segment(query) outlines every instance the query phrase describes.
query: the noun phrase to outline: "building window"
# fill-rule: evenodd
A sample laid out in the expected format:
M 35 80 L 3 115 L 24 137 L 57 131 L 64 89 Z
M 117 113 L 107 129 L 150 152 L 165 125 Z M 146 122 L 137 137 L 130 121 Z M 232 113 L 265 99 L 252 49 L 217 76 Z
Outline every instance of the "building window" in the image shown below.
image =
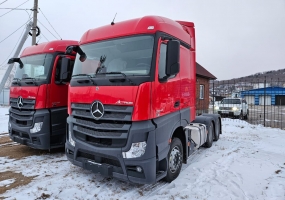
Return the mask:
M 204 85 L 200 85 L 200 93 L 199 97 L 200 99 L 204 99 Z

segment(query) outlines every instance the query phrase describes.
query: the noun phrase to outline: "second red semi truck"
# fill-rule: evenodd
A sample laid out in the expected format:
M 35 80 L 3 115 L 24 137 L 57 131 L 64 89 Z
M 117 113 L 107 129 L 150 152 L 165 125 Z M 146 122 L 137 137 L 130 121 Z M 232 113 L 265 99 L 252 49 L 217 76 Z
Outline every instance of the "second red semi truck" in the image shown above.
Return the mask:
M 10 90 L 10 104 L 8 128 L 10 137 L 13 141 L 38 149 L 43 149 L 47 150 L 64 146 L 65 141 L 67 110 L 67 103 L 68 85 L 71 75 L 74 63 L 75 55 L 64 55 L 66 47 L 70 45 L 78 45 L 78 41 L 66 40 L 59 40 L 26 47 L 19 58 L 11 58 L 8 63 L 12 63 L 17 62 L 16 71 Z M 70 61 L 68 65 L 64 64 L 65 68 L 60 65 L 67 60 Z
M 82 37 L 78 46 L 68 46 L 66 53 L 77 52 L 72 78 L 69 87 L 67 129 L 66 154 L 69 161 L 78 166 L 106 176 L 137 183 L 154 183 L 164 178 L 169 183 L 179 175 L 183 163 L 187 163 L 187 159 L 199 146 L 211 147 L 213 140 L 218 140 L 221 133 L 221 119 L 219 115 L 207 114 L 199 116 L 195 116 L 196 66 L 196 50 L 194 22 L 174 21 L 160 16 L 147 16 L 141 18 L 115 23 L 87 31 Z

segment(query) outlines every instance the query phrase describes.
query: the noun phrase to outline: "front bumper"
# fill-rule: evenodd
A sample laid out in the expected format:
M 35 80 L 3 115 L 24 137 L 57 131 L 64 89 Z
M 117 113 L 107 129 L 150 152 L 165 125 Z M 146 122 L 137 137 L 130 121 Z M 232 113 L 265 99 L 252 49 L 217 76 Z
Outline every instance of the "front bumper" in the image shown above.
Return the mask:
M 50 114 L 48 110 L 44 109 L 40 110 L 36 110 L 33 116 L 33 122 L 31 126 L 22 126 L 18 124 L 15 121 L 25 120 L 23 118 L 19 118 L 19 120 L 15 118 L 14 117 L 12 121 L 12 118 L 10 113 L 9 124 L 11 124 L 11 128 L 8 124 L 8 129 L 10 138 L 15 142 L 26 145 L 33 148 L 38 149 L 46 150 L 50 149 Z M 35 122 L 39 122 L 42 121 L 43 123 L 42 127 L 40 131 L 35 133 L 30 133 L 30 129 L 32 129 L 34 125 Z
M 237 117 L 239 116 L 241 112 L 240 111 L 240 110 L 235 111 L 223 110 L 218 110 L 218 114 L 220 114 L 222 116 Z
M 93 172 L 102 174 L 103 176 L 112 177 L 122 180 L 142 184 L 147 184 L 154 183 L 158 180 L 158 176 L 156 172 L 157 160 L 156 156 L 155 133 L 155 128 L 151 121 L 133 122 L 129 132 L 126 144 L 122 148 L 114 147 L 99 146 L 95 144 L 85 142 L 75 137 L 72 129 L 73 125 L 72 121 L 72 117 L 68 117 L 67 121 L 68 123 L 68 128 L 71 132 L 72 137 L 75 142 L 75 146 L 73 146 L 66 140 L 65 148 L 66 155 L 69 161 L 75 165 L 91 171 Z M 147 145 L 144 153 L 141 157 L 135 158 L 123 158 L 122 153 L 128 151 L 132 143 L 146 141 Z M 143 171 L 138 172 L 135 167 L 140 167 Z

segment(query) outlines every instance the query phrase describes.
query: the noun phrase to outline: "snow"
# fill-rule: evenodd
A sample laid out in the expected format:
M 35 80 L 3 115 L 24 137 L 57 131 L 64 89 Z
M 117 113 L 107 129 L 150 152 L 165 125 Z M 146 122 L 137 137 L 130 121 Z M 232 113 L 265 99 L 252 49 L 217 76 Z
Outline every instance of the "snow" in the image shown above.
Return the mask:
M 153 185 L 138 185 L 104 177 L 73 165 L 68 161 L 63 153 L 55 153 L 39 156 L 31 156 L 18 160 L 10 159 L 6 157 L 0 157 L 0 173 L 8 170 L 23 174 L 25 176 L 35 176 L 30 184 L 9 190 L 1 195 L 9 199 L 36 199 L 44 195 L 51 199 L 162 199 L 199 199 L 203 200 L 228 199 L 238 200 L 243 199 L 247 200 L 256 199 L 285 200 L 285 131 L 283 130 L 263 127 L 262 125 L 252 125 L 244 121 L 229 119 L 223 119 L 223 132 L 218 141 L 213 143 L 211 148 L 201 148 L 192 155 L 188 160 L 188 164 L 183 166 L 182 170 L 178 178 L 171 183 L 160 182 Z M 7 113 L 8 108 L 0 108 L 0 117 L 1 131 L 7 130 L 7 116 L 3 117 L 3 113 Z M 7 179 L 5 184 L 11 184 Z
M 6 187 L 11 186 L 9 185 L 15 182 L 15 179 L 8 179 L 6 180 L 0 181 L 0 187 Z

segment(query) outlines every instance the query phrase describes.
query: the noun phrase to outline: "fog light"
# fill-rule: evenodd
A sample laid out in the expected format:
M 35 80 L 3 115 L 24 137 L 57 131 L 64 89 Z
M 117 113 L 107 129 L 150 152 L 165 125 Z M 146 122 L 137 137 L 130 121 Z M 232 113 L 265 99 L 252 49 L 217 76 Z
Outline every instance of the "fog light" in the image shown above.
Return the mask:
M 35 133 L 40 131 L 42 127 L 43 122 L 39 122 L 35 123 L 33 128 L 31 130 L 30 128 L 30 133 Z
M 69 149 L 66 149 L 67 154 L 69 154 Z
M 142 157 L 140 156 L 144 155 L 146 147 L 146 142 L 144 141 L 145 142 L 132 143 L 130 150 L 126 152 L 122 152 L 123 158 L 133 158 Z
M 141 173 L 142 172 L 142 168 L 138 166 L 136 168 L 137 172 Z
M 75 142 L 72 137 L 71 131 L 69 131 L 69 139 L 68 137 L 69 143 L 73 146 L 75 146 Z

